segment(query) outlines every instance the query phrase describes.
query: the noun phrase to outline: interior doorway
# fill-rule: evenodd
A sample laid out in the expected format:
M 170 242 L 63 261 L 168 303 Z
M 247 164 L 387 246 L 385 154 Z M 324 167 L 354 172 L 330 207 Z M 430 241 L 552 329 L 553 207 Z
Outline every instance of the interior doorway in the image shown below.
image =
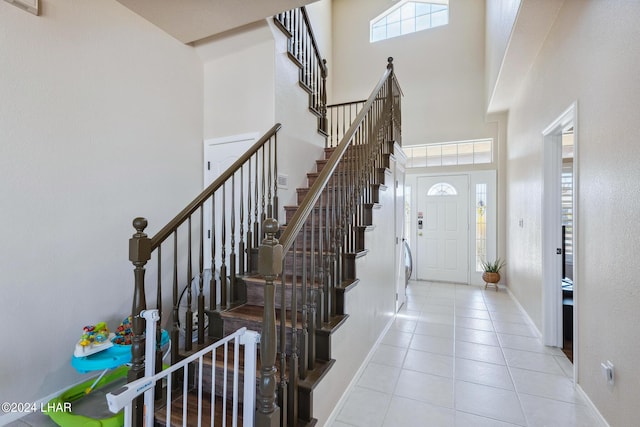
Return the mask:
M 543 264 L 543 338 L 546 345 L 560 347 L 575 364 L 577 344 L 577 297 L 578 285 L 576 255 L 578 232 L 576 217 L 577 207 L 577 107 L 575 103 L 543 131 L 544 154 L 542 254 Z
M 569 359 L 573 362 L 573 309 L 574 305 L 573 290 L 574 276 L 573 272 L 574 262 L 573 250 L 574 224 L 574 214 L 573 210 L 574 196 L 574 130 L 572 126 L 562 132 L 562 156 L 561 189 L 562 229 L 561 236 L 562 268 L 561 281 L 563 313 L 562 317 L 563 329 L 563 341 L 562 350 Z

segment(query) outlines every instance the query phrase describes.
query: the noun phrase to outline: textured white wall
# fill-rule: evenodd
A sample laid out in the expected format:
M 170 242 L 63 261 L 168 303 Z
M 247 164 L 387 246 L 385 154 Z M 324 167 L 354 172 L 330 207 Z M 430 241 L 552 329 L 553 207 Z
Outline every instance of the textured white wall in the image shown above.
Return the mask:
M 150 233 L 154 233 L 197 193 L 201 185 L 202 95 L 202 65 L 192 48 L 178 42 L 114 1 L 88 2 L 62 0 L 44 3 L 40 18 L 0 1 L 0 224 L 0 323 L 3 327 L 0 349 L 0 401 L 28 402 L 43 398 L 82 379 L 70 365 L 71 354 L 84 325 L 105 320 L 114 328 L 130 310 L 133 291 L 132 267 L 128 259 L 128 240 L 134 231 L 130 223 L 135 216 L 148 216 Z
M 640 322 L 640 293 L 637 282 L 640 226 L 636 218 L 640 208 L 639 134 L 640 88 L 640 30 L 637 23 L 640 18 L 640 3 L 627 1 L 598 1 L 566 0 L 550 33 L 509 115 L 508 144 L 508 272 L 512 290 L 540 329 L 541 323 L 542 282 L 541 247 L 541 217 L 543 156 L 542 131 L 574 101 L 578 101 L 578 185 L 576 193 L 578 198 L 578 307 L 579 313 L 578 382 L 611 426 L 637 425 L 640 375 L 636 362 L 640 359 L 640 332 L 637 327 Z M 607 360 L 613 362 L 616 369 L 616 385 L 609 389 L 601 373 L 600 363 Z M 524 228 L 517 227 L 518 218 L 524 218 Z
M 327 83 L 328 99 L 332 100 L 332 87 L 331 87 L 333 60 L 333 45 L 332 22 L 332 0 L 322 0 L 309 4 L 306 7 L 317 42 L 320 53 L 323 58 L 327 60 L 327 64 L 329 71 Z
M 403 104 L 403 145 L 494 137 L 493 128 L 485 124 L 485 83 L 484 46 L 485 33 L 484 2 L 475 0 L 458 0 L 450 2 L 450 20 L 448 25 L 375 43 L 369 43 L 369 22 L 392 5 L 388 0 L 335 0 L 333 6 L 334 63 L 331 67 L 334 103 L 366 99 L 384 71 L 389 56 L 394 57 L 395 70 L 404 93 Z
M 274 39 L 267 22 L 263 20 L 250 26 L 195 43 L 196 50 L 204 63 L 204 139 L 241 134 L 251 132 L 259 132 L 260 136 L 274 125 L 275 109 L 274 97 L 275 85 Z

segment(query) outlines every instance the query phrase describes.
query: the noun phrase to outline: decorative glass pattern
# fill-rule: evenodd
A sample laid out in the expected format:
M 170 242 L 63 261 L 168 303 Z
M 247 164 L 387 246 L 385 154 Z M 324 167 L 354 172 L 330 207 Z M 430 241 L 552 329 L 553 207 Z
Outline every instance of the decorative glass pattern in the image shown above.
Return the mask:
M 486 222 L 487 198 L 487 184 L 476 184 L 476 246 L 476 268 L 475 266 L 476 272 L 482 272 L 482 262 L 486 260 L 487 238 Z
M 455 196 L 458 194 L 455 188 L 451 185 L 447 183 L 437 183 L 430 188 L 427 193 L 428 196 Z

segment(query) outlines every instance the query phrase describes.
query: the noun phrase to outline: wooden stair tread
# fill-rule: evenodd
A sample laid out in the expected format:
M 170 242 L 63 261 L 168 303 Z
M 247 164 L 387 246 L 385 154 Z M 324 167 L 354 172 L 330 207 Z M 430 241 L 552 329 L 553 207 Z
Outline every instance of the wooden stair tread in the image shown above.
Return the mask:
M 242 280 L 254 284 L 260 284 L 264 286 L 266 283 L 265 279 L 260 276 L 253 275 L 251 276 L 246 276 L 242 277 Z M 307 283 L 307 287 L 310 289 L 320 287 L 324 284 L 317 281 L 317 279 L 312 280 L 314 281 L 308 280 Z M 290 289 L 293 285 L 288 278 L 284 283 L 286 289 Z M 301 290 L 302 286 L 302 281 L 297 279 L 296 284 L 296 288 Z M 283 286 L 281 281 L 274 281 L 274 286 L 279 287 Z M 303 253 L 303 251 L 297 251 L 297 253 Z M 326 255 L 330 255 L 333 253 L 326 253 Z
M 316 364 L 315 369 L 308 371 L 307 377 L 303 379 L 299 379 L 298 386 L 303 389 L 312 390 L 317 386 L 322 379 L 329 371 L 335 362 L 336 360 L 332 359 L 328 361 L 316 360 Z
M 245 304 L 220 313 L 222 318 L 232 318 L 239 319 L 251 322 L 261 323 L 265 307 Z M 286 310 L 286 321 L 285 323 L 287 328 L 291 328 L 291 323 L 290 319 L 291 315 L 291 310 Z M 280 326 L 281 309 L 276 309 L 276 324 Z M 297 323 L 299 329 L 302 326 L 299 315 Z

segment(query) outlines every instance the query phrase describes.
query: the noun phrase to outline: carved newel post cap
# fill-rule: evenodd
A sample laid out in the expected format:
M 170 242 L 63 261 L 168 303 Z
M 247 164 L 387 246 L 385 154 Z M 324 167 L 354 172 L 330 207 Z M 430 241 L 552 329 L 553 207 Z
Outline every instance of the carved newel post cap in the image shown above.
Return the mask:
M 272 282 L 275 277 L 282 272 L 283 248 L 275 237 L 279 227 L 278 221 L 272 218 L 268 218 L 263 223 L 263 231 L 266 235 L 258 251 L 258 262 L 259 266 L 258 270 L 267 280 Z
M 266 234 L 270 235 L 274 235 L 278 232 L 279 226 L 279 225 L 278 221 L 272 218 L 267 218 L 263 223 L 263 229 Z
M 148 225 L 148 221 L 144 218 L 142 217 L 138 217 L 133 220 L 133 226 L 136 230 L 138 233 L 142 234 L 144 230 Z
M 393 68 L 393 59 L 394 61 L 393 57 L 388 57 L 388 63 L 387 68 Z
M 129 260 L 137 266 L 142 266 L 150 259 L 151 253 L 151 242 L 147 235 L 144 233 L 144 229 L 148 226 L 148 221 L 144 218 L 138 217 L 133 220 L 133 225 L 137 232 L 129 240 Z

